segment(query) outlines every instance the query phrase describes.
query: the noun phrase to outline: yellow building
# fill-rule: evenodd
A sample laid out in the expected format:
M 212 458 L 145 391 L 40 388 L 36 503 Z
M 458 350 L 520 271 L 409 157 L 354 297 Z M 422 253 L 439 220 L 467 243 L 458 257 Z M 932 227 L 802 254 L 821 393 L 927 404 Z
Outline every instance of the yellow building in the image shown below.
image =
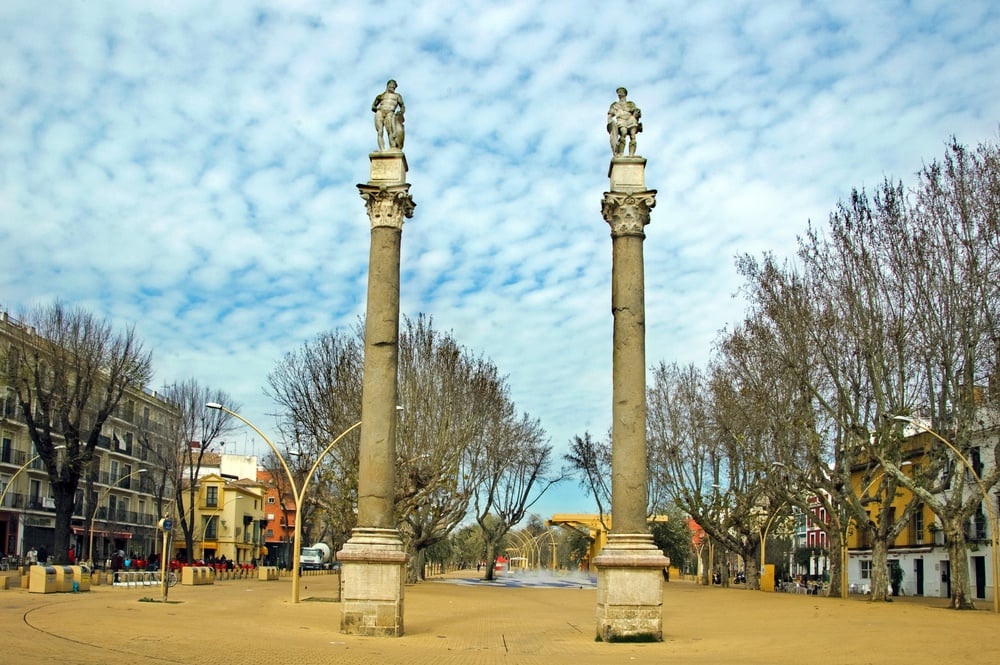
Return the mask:
M 261 525 L 264 520 L 264 485 L 250 479 L 230 480 L 214 472 L 198 479 L 194 509 L 194 547 L 195 557 L 208 561 L 223 557 L 236 563 L 251 563 L 259 558 L 263 540 Z M 185 546 L 182 538 L 175 541 L 175 552 Z
M 951 596 L 951 569 L 950 554 L 935 514 L 922 501 L 916 507 L 899 534 L 888 547 L 889 580 L 897 579 L 898 587 L 892 591 L 899 594 L 946 598 Z M 972 516 L 967 528 L 970 581 L 974 598 L 984 600 L 992 598 L 993 591 L 990 584 L 990 529 L 986 511 L 982 510 Z M 862 593 L 870 590 L 872 577 L 872 539 L 868 530 L 852 522 L 848 535 L 848 585 L 852 592 Z M 884 479 L 884 471 L 874 462 L 852 468 L 851 483 L 854 495 L 868 502 L 867 512 L 871 521 L 878 522 L 885 497 L 877 495 Z M 919 428 L 904 427 L 906 442 L 901 469 L 906 476 L 913 477 L 928 461 L 927 452 L 941 445 L 931 434 Z M 906 510 L 913 498 L 913 493 L 899 484 L 883 518 L 893 522 Z M 970 462 L 980 475 L 983 471 L 983 461 L 992 455 L 981 455 L 978 446 L 969 450 Z M 979 492 L 973 484 L 966 484 L 965 492 Z M 983 439 L 983 446 L 995 445 Z

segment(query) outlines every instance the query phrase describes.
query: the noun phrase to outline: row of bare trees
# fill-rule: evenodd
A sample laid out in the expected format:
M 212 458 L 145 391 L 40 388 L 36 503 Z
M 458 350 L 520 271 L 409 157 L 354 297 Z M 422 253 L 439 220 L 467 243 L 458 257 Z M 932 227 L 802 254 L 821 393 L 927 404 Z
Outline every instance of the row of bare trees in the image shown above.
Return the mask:
M 806 513 L 821 507 L 829 520 L 814 522 L 827 533 L 832 555 L 831 595 L 840 595 L 841 548 L 852 529 L 865 532 L 873 550 L 872 597 L 885 600 L 888 587 L 887 549 L 922 505 L 932 510 L 949 543 L 952 607 L 971 608 L 966 532 L 970 517 L 983 515 L 983 495 L 961 458 L 931 436 L 916 436 L 899 418 L 912 416 L 928 423 L 968 459 L 979 448 L 992 454 L 992 464 L 979 468 L 983 488 L 993 488 L 1000 479 L 997 410 L 1000 324 L 1000 150 L 988 143 L 971 150 L 952 140 L 943 159 L 924 166 L 913 189 L 886 180 L 871 193 L 858 189 L 834 210 L 826 226 L 811 225 L 800 238 L 796 258 L 741 256 L 737 264 L 745 280 L 746 314 L 742 323 L 721 334 L 708 368 L 661 363 L 654 370 L 647 407 L 652 511 L 657 503 L 675 503 L 692 516 L 718 545 L 744 558 L 749 586 L 756 586 L 761 538 L 794 507 Z M 588 484 L 595 487 L 593 459 L 569 459 Z M 914 498 L 902 511 L 892 506 L 904 486 Z
M 458 524 L 471 515 L 477 520 L 487 542 L 488 557 L 497 558 L 503 536 L 526 515 L 527 510 L 557 478 L 550 477 L 551 448 L 538 421 L 517 413 L 506 379 L 492 362 L 463 348 L 451 334 L 435 330 L 431 318 L 423 316 L 404 319 L 399 338 L 399 402 L 403 409 L 398 414 L 395 510 L 410 560 L 409 580 L 422 577 L 425 550 L 446 538 Z M 299 460 L 292 473 L 303 473 L 330 441 L 360 419 L 363 354 L 363 329 L 360 324 L 352 330 L 329 331 L 285 356 L 268 376 L 269 394 L 280 406 L 282 433 L 290 459 Z M 355 525 L 359 435 L 353 432 L 324 459 L 306 502 L 303 524 L 314 529 L 307 539 L 344 543 Z
M 447 536 L 469 514 L 479 522 L 494 559 L 504 536 L 557 478 L 550 478 L 551 450 L 539 422 L 516 412 L 506 379 L 491 362 L 462 348 L 452 335 L 435 330 L 429 317 L 406 320 L 400 337 L 400 413 L 396 493 L 398 520 L 411 557 L 411 579 L 421 575 L 424 551 Z M 61 560 L 68 551 L 75 494 L 84 479 L 85 514 L 92 513 L 97 495 L 91 483 L 94 453 L 106 424 L 129 391 L 141 391 L 152 376 L 151 356 L 131 328 L 118 331 L 86 310 L 57 304 L 24 313 L 22 325 L 12 326 L 10 344 L 4 350 L 5 381 L 15 393 L 31 439 L 49 474 L 56 505 L 54 555 Z M 287 354 L 268 377 L 271 395 L 281 408 L 281 430 L 285 455 L 299 481 L 325 446 L 360 419 L 363 331 L 361 323 L 352 330 L 327 333 Z M 137 444 L 148 463 L 145 481 L 153 487 L 158 514 L 166 514 L 172 502 L 188 557 L 192 557 L 200 526 L 194 523 L 197 483 L 206 454 L 221 452 L 222 439 L 234 424 L 226 412 L 205 407 L 211 401 L 239 411 L 229 395 L 190 379 L 166 386 L 158 395 L 176 410 L 165 423 L 134 423 Z M 326 457 L 311 485 L 313 490 L 299 512 L 306 541 L 345 542 L 356 522 L 358 438 L 355 432 Z M 281 495 L 286 478 L 272 459 L 272 476 Z
M 49 477 L 55 505 L 53 555 L 58 563 L 67 561 L 76 494 L 82 488 L 84 515 L 93 514 L 98 494 L 93 486 L 95 453 L 110 417 L 121 414 L 121 403 L 130 393 L 141 392 L 152 377 L 152 358 L 132 327 L 120 330 L 85 309 L 57 303 L 32 308 L 21 315 L 19 323 L 6 326 L 9 342 L 2 350 L 5 383 L 14 394 L 30 439 Z M 170 503 L 175 501 L 188 552 L 192 552 L 194 483 L 201 457 L 227 428 L 229 419 L 203 409 L 207 400 L 231 402 L 226 394 L 200 387 L 196 381 L 190 380 L 168 386 L 161 397 L 176 408 L 175 418 L 159 424 L 167 427 L 166 432 L 138 419 L 134 424 L 137 445 L 144 450 L 143 458 L 149 460 L 146 479 L 153 488 L 158 514 L 166 515 Z M 192 440 L 203 442 L 197 450 L 189 445 Z

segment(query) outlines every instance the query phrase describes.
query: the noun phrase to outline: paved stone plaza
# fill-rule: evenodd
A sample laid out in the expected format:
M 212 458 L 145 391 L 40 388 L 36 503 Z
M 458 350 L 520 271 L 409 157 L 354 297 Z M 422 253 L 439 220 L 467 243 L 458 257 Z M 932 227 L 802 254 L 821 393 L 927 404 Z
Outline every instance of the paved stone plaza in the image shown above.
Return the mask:
M 290 581 L 227 580 L 208 586 L 172 588 L 170 605 L 140 602 L 143 597 L 156 596 L 156 590 L 100 586 L 87 593 L 40 595 L 17 589 L 0 591 L 0 619 L 3 625 L 2 662 L 17 665 L 66 664 L 238 663 L 242 665 L 331 663 L 497 664 L 681 663 L 685 664 L 841 664 L 916 665 L 1000 662 L 1000 617 L 987 611 L 957 612 L 944 609 L 945 599 L 900 599 L 893 603 L 873 604 L 859 598 L 844 600 L 810 596 L 703 587 L 682 580 L 664 584 L 664 642 L 647 644 L 606 644 L 595 642 L 595 588 L 589 582 L 547 589 L 530 580 L 508 584 L 476 584 L 474 572 L 406 587 L 406 634 L 399 638 L 368 638 L 339 633 L 341 604 L 323 600 L 335 596 L 334 577 L 304 577 L 301 604 L 292 607 Z

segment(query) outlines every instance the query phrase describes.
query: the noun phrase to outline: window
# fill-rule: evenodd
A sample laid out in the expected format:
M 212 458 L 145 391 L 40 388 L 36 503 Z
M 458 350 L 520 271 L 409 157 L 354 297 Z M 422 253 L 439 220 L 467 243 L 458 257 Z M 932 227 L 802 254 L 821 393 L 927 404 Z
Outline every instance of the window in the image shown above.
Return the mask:
M 871 579 L 872 560 L 860 560 L 861 568 L 861 579 Z
M 270 504 L 274 504 L 276 501 L 275 497 L 271 496 L 268 496 L 267 499 L 267 503 Z
M 218 504 L 218 487 L 213 485 L 206 487 L 206 505 L 210 507 L 216 507 Z
M 9 464 L 12 463 L 12 440 L 8 438 L 4 437 L 0 446 L 0 462 Z
M 204 536 L 205 540 L 217 540 L 217 532 L 218 518 L 215 516 L 202 517 Z
M 977 478 L 981 478 L 983 470 L 983 466 L 979 447 L 974 447 L 970 449 L 969 459 L 970 457 L 971 466 Z
M 973 516 L 973 528 L 971 536 L 971 539 L 976 540 L 986 540 L 986 517 L 981 506 Z
M 917 544 L 922 544 L 924 540 L 924 525 L 923 504 L 919 504 L 917 507 L 913 517 L 913 524 L 912 526 L 914 534 L 914 542 Z
M 266 532 L 266 536 L 269 538 L 273 537 L 273 530 L 271 529 L 267 529 Z
M 119 474 L 119 470 L 120 466 L 118 460 L 110 460 L 110 469 L 109 484 L 114 484 L 120 478 Z

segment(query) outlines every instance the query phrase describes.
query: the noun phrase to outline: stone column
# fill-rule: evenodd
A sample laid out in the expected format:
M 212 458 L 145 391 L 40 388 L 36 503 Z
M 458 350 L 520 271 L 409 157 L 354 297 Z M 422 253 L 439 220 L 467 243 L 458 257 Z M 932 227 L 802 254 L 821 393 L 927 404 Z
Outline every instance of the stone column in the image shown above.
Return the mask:
M 371 222 L 371 238 L 365 333 L 365 348 L 359 457 L 358 496 L 358 525 L 337 556 L 342 563 L 343 586 L 341 631 L 348 634 L 376 636 L 401 636 L 403 632 L 403 586 L 405 579 L 405 551 L 394 521 L 394 488 L 399 316 L 400 251 L 403 220 L 413 216 L 414 206 L 406 181 L 407 163 L 401 150 L 370 153 L 371 175 L 367 184 L 358 186 Z
M 607 641 L 658 641 L 662 639 L 662 571 L 668 561 L 655 546 L 646 522 L 647 496 L 645 344 L 643 243 L 645 225 L 649 223 L 650 210 L 655 206 L 655 190 L 646 190 L 644 180 L 645 158 L 616 156 L 612 159 L 609 174 L 612 189 L 603 196 L 602 214 L 611 227 L 613 258 L 612 274 L 613 352 L 612 499 L 612 528 L 607 545 L 594 562 L 598 569 L 597 628 L 598 638 Z

